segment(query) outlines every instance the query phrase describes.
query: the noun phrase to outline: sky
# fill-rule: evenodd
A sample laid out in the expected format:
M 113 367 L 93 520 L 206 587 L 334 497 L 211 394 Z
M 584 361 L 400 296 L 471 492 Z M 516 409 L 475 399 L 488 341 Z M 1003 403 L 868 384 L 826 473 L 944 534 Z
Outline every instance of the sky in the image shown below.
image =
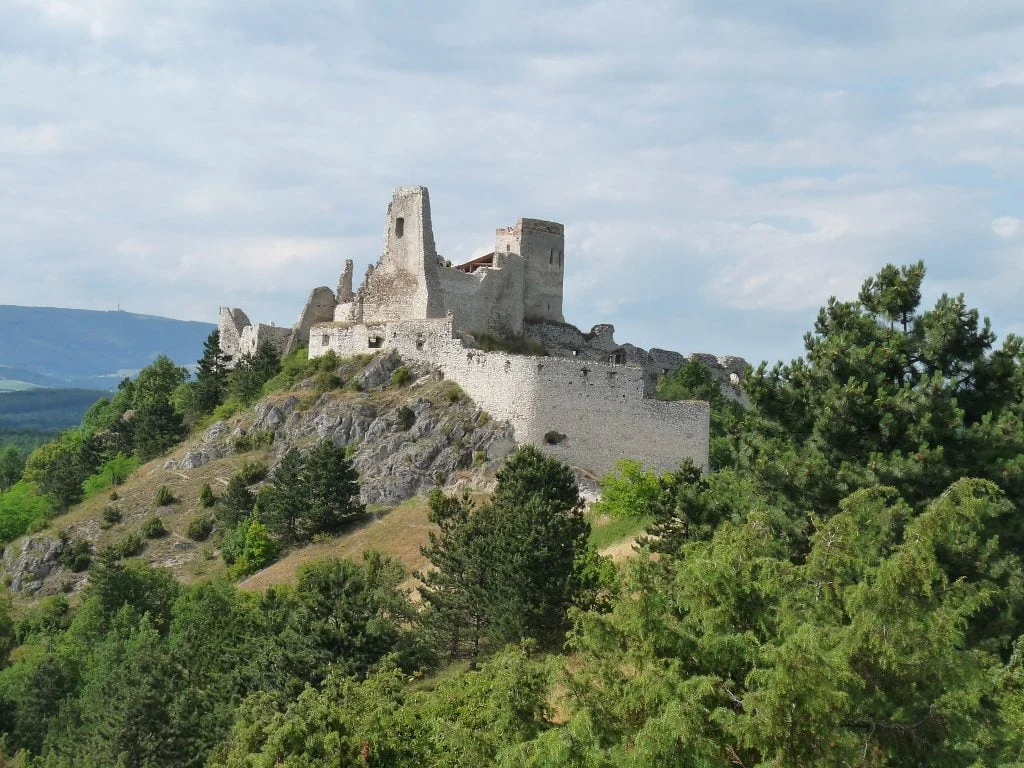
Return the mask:
M 618 340 L 688 352 L 742 355 L 752 362 L 796 357 L 818 309 L 829 297 L 854 298 L 862 281 L 886 263 L 927 263 L 926 299 L 958 292 L 991 319 L 998 334 L 1024 333 L 1024 9 L 1021 0 L 777 0 L 465 2 L 196 0 L 0 0 L 0 303 L 114 309 L 214 322 L 220 305 L 241 306 L 254 321 L 293 323 L 312 287 L 335 284 L 344 259 L 355 260 L 357 279 L 379 257 L 386 205 L 395 186 L 429 186 L 438 252 L 456 262 L 492 245 L 495 230 L 525 216 L 560 221 L 566 225 L 565 317 L 582 328 L 611 321 Z

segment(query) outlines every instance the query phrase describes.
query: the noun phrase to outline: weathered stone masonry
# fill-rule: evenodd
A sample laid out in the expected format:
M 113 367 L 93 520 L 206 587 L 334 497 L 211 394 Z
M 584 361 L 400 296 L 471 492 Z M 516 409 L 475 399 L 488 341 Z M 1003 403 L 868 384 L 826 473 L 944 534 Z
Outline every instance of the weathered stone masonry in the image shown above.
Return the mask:
M 538 445 L 574 466 L 600 474 L 610 470 L 617 459 L 629 456 L 664 471 L 675 469 L 685 457 L 706 468 L 708 459 L 709 405 L 704 402 L 666 402 L 644 397 L 644 374 L 641 368 L 551 357 L 513 355 L 470 348 L 453 336 L 451 319 L 392 322 L 373 325 L 332 324 L 315 326 L 310 339 L 309 356 L 317 357 L 331 350 L 342 356 L 363 354 L 376 348 L 395 349 L 403 359 L 426 362 L 438 368 L 493 417 L 511 422 L 518 442 Z M 565 436 L 559 443 L 550 442 L 549 432 Z
M 709 407 L 702 402 L 664 402 L 651 398 L 656 380 L 693 357 L 706 365 L 728 394 L 739 399 L 744 360 L 703 355 L 686 357 L 673 352 L 616 344 L 612 325 L 598 325 L 587 334 L 564 321 L 562 310 L 564 264 L 564 228 L 556 222 L 522 218 L 513 226 L 496 230 L 494 251 L 457 266 L 436 254 L 428 194 L 424 187 L 405 187 L 395 191 L 387 212 L 382 253 L 357 290 L 352 290 L 352 262 L 346 262 L 336 293 L 325 286 L 314 289 L 293 330 L 252 324 L 241 310 L 221 308 L 221 347 L 231 356 L 251 354 L 264 339 L 285 352 L 307 343 L 312 358 L 332 350 L 342 356 L 393 348 L 405 359 L 435 365 L 495 418 L 511 422 L 518 442 L 536 444 L 580 469 L 603 474 L 621 457 L 635 458 L 654 468 L 671 471 L 686 457 L 707 468 Z M 540 341 L 552 356 L 533 357 L 478 350 L 474 336 L 481 334 L 503 337 L 520 334 Z

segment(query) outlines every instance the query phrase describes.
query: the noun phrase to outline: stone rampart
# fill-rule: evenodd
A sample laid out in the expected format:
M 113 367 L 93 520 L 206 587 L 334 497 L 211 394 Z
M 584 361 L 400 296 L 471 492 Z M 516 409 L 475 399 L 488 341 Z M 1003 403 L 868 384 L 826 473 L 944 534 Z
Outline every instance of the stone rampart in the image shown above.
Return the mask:
M 438 368 L 495 418 L 511 422 L 518 442 L 536 445 L 578 468 L 601 474 L 610 470 L 618 458 L 636 458 L 655 470 L 671 471 L 687 457 L 706 470 L 708 466 L 709 405 L 703 402 L 661 402 L 645 397 L 644 371 L 640 368 L 552 357 L 535 357 L 483 351 L 465 346 L 461 340 L 453 337 L 451 318 L 442 320 L 412 320 L 372 325 L 334 323 L 317 325 L 311 330 L 309 353 L 312 358 L 333 350 L 342 357 L 380 349 L 395 349 L 404 359 L 425 362 Z

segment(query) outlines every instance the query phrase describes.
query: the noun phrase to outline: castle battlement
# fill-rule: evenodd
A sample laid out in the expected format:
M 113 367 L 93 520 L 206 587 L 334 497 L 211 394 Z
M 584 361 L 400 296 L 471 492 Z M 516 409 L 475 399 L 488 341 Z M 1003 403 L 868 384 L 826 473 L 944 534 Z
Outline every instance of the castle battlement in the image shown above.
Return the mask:
M 378 350 L 395 350 L 404 359 L 432 365 L 458 384 L 490 415 L 512 423 L 517 441 L 537 445 L 577 467 L 597 473 L 608 472 L 619 457 L 635 458 L 658 470 L 673 470 L 686 458 L 707 469 L 709 445 L 709 405 L 703 402 L 663 402 L 652 397 L 656 380 L 695 357 L 711 371 L 726 393 L 740 399 L 739 382 L 746 365 L 741 359 L 693 356 L 616 344 L 613 325 L 601 324 L 586 333 L 565 322 L 562 307 L 565 247 L 562 223 L 521 217 L 514 226 L 496 229 L 494 251 L 456 265 L 437 256 L 428 195 L 426 187 L 402 187 L 395 191 L 387 211 L 381 256 L 368 270 L 361 285 L 353 291 L 352 262 L 346 260 L 337 289 L 315 288 L 292 330 L 252 324 L 241 309 L 220 309 L 220 343 L 225 353 L 236 358 L 253 352 L 265 340 L 285 352 L 307 344 L 311 359 L 332 351 L 343 357 Z M 525 336 L 541 343 L 551 355 L 541 357 L 481 351 L 473 339 L 483 333 L 494 337 Z

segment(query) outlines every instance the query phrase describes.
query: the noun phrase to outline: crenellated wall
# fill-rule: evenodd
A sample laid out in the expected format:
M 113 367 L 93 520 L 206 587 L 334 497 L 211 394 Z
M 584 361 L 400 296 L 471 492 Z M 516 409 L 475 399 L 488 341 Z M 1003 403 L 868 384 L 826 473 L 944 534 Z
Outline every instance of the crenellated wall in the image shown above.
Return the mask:
M 600 475 L 610 470 L 618 458 L 634 458 L 657 470 L 673 471 L 685 457 L 707 470 L 709 407 L 705 402 L 663 402 L 644 397 L 644 371 L 638 368 L 553 357 L 535 357 L 483 351 L 467 347 L 454 337 L 451 320 L 413 320 L 372 325 L 332 323 L 315 326 L 311 331 L 309 356 L 317 357 L 332 349 L 342 357 L 393 348 L 405 359 L 435 365 L 494 418 L 511 421 L 518 442 L 534 444 L 574 466 Z M 549 437 L 557 432 L 565 438 L 554 444 Z

